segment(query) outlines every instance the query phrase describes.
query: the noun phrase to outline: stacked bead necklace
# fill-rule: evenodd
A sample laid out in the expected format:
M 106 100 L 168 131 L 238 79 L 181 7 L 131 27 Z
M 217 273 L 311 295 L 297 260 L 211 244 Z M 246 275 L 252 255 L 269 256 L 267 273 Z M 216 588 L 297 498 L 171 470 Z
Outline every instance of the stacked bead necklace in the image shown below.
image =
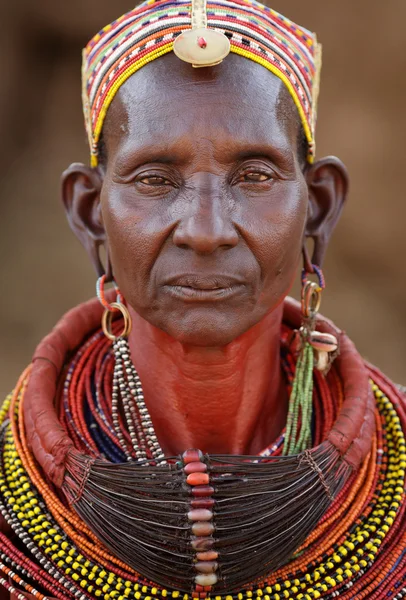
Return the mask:
M 254 597 L 268 600 L 322 598 L 406 598 L 405 469 L 406 465 L 405 418 L 402 394 L 376 370 L 370 368 L 371 384 L 376 404 L 376 428 L 372 449 L 361 468 L 350 476 L 330 506 L 289 562 L 264 579 L 247 585 L 239 591 L 224 595 L 205 593 L 217 600 L 243 600 Z M 189 599 L 191 594 L 157 585 L 138 574 L 104 546 L 79 516 L 59 496 L 36 461 L 29 446 L 23 417 L 26 385 L 30 377 L 29 368 L 1 410 L 0 471 L 0 511 L 14 533 L 14 538 L 0 533 L 0 582 L 6 589 L 26 591 L 36 597 L 125 599 L 150 600 L 155 596 Z M 120 413 L 113 420 L 113 402 L 112 356 L 102 335 L 98 332 L 80 347 L 67 368 L 61 393 L 60 416 L 77 448 L 95 458 L 103 457 L 118 464 L 128 459 L 123 448 L 131 448 L 131 436 Z M 313 443 L 317 444 L 326 438 L 343 401 L 343 386 L 338 373 L 333 366 L 327 378 L 315 373 Z M 213 476 L 207 468 L 204 457 L 188 452 L 179 463 L 192 483 L 202 482 L 209 488 Z M 282 358 L 288 386 L 293 374 L 294 359 L 283 344 Z M 263 456 L 278 456 L 283 452 L 283 431 L 278 439 L 262 452 Z M 207 559 L 216 560 L 215 551 L 206 550 Z M 210 497 L 206 494 L 201 505 L 211 506 Z M 289 328 L 283 327 L 282 342 L 289 335 Z M 17 598 L 27 597 L 18 592 Z

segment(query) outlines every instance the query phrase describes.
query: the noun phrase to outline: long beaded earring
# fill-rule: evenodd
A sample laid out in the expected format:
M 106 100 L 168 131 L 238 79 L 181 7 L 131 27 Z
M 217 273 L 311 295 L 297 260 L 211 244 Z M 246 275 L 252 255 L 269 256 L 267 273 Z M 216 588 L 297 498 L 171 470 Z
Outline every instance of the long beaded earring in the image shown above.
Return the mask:
M 106 281 L 106 274 L 98 279 L 96 286 L 97 297 L 105 310 L 102 317 L 102 329 L 107 338 L 112 341 L 115 360 L 112 387 L 112 419 L 117 439 L 128 460 L 146 461 L 146 465 L 152 461 L 157 464 L 165 464 L 165 457 L 157 439 L 149 413 L 145 403 L 141 381 L 131 359 L 130 349 L 127 338 L 131 331 L 131 317 L 119 289 L 113 280 L 117 301 L 109 303 L 106 298 L 104 289 Z M 130 445 L 121 424 L 120 409 L 120 403 L 122 408 L 131 444 Z M 120 313 L 122 317 L 122 323 L 114 319 L 114 315 Z
M 302 273 L 301 307 L 302 319 L 300 330 L 295 332 L 299 352 L 290 396 L 285 437 L 283 451 L 284 455 L 298 454 L 310 447 L 312 438 L 311 432 L 313 399 L 313 368 L 319 370 L 326 374 L 337 353 L 338 347 L 337 339 L 333 335 L 316 331 L 316 319 L 321 303 L 321 294 L 325 287 L 325 280 L 321 269 L 315 265 L 312 265 L 313 273 L 318 281 L 314 282 L 309 279 L 309 273 L 304 269 Z

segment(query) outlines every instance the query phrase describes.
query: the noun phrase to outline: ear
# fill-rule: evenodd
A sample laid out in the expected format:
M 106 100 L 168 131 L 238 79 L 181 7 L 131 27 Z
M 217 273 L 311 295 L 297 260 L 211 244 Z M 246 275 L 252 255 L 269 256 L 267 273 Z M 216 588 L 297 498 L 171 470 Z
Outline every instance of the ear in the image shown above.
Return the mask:
M 103 177 L 100 169 L 88 167 L 81 163 L 73 163 L 61 176 L 61 187 L 62 199 L 70 227 L 86 250 L 92 262 L 98 276 L 106 274 L 100 256 L 100 247 L 104 246 L 107 254 L 105 229 L 103 224 L 100 203 L 100 194 L 103 182 Z M 107 265 L 110 264 L 107 256 Z M 107 266 L 107 271 L 112 270 Z
M 321 267 L 330 237 L 339 218 L 348 193 L 349 180 L 347 170 L 344 164 L 337 157 L 326 157 L 309 166 L 304 173 L 309 191 L 309 206 L 307 223 L 305 233 L 306 238 L 312 238 L 314 242 L 314 248 L 311 262 Z M 307 252 L 304 248 L 305 261 L 307 261 Z M 306 270 L 311 265 L 305 264 Z

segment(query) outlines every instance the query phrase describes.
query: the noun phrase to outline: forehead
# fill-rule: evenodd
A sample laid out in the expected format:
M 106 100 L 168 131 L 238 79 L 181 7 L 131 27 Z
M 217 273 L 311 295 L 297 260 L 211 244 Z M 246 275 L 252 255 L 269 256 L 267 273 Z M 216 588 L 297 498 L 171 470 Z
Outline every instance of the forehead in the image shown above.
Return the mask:
M 125 152 L 156 144 L 169 146 L 173 143 L 182 141 L 187 145 L 205 138 L 226 149 L 230 143 L 235 145 L 260 144 L 274 147 L 282 151 L 297 146 L 299 119 L 293 101 L 281 80 L 259 64 L 235 54 L 230 54 L 220 65 L 210 68 L 194 68 L 170 53 L 146 65 L 127 80 L 118 91 L 107 113 L 103 133 L 109 151 L 116 149 Z

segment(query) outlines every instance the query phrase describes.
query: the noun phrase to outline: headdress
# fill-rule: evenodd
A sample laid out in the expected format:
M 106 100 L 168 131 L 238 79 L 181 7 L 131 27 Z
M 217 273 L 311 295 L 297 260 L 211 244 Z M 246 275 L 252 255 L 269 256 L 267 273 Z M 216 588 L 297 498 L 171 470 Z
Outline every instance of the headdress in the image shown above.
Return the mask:
M 314 138 L 321 55 L 321 47 L 317 42 L 315 34 L 295 24 L 275 11 L 253 0 L 208 0 L 206 5 L 205 0 L 147 0 L 103 29 L 88 43 L 83 52 L 83 102 L 85 121 L 91 152 L 91 166 L 98 165 L 98 147 L 105 117 L 109 106 L 121 85 L 134 73 L 146 64 L 173 50 L 182 59 L 196 66 L 212 66 L 219 63 L 230 51 L 257 62 L 281 79 L 286 86 L 297 108 L 308 144 L 308 161 L 312 162 L 314 155 Z

